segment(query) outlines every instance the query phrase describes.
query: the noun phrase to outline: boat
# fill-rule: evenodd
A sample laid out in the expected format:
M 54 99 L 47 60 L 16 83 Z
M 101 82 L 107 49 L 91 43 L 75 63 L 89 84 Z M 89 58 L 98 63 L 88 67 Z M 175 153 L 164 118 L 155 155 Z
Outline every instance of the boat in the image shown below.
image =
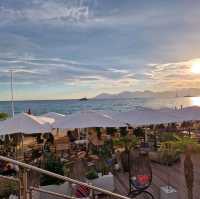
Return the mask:
M 81 98 L 80 101 L 87 101 L 89 100 L 85 97 L 83 98 Z

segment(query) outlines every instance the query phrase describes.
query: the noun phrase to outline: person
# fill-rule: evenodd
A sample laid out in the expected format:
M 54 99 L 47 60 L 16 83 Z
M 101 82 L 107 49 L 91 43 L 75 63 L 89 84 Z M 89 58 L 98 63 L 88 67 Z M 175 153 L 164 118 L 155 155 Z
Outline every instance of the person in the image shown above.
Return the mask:
M 31 109 L 29 107 L 27 114 L 32 115 Z
M 11 163 L 7 163 L 4 168 L 2 174 L 4 175 L 13 176 L 14 175 L 15 176 L 19 170 L 19 167 L 18 166 Z
M 71 143 L 72 143 L 76 140 L 75 136 L 74 136 L 72 131 L 68 131 L 68 136 Z

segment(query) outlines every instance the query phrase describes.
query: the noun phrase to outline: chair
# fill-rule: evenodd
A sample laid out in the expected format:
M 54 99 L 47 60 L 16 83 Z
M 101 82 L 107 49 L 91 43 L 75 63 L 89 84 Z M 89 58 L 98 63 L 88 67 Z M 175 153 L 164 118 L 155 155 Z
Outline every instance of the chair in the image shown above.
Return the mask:
M 127 195 L 131 198 L 135 198 L 137 195 L 141 195 L 140 194 L 144 196 L 144 198 L 154 199 L 153 195 L 149 192 L 147 190 L 150 186 L 152 182 L 152 171 L 149 159 L 147 153 L 139 153 L 134 159 L 132 162 L 131 160 L 132 164 L 130 169 L 130 173 L 131 179 L 130 177 L 131 190 L 129 194 Z

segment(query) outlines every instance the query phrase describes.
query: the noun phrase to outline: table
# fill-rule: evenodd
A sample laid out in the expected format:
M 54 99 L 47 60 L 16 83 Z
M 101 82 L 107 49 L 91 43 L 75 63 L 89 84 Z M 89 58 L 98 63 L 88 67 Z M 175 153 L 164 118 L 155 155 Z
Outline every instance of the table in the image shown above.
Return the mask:
M 76 140 L 74 143 L 78 145 L 88 144 L 88 140 Z

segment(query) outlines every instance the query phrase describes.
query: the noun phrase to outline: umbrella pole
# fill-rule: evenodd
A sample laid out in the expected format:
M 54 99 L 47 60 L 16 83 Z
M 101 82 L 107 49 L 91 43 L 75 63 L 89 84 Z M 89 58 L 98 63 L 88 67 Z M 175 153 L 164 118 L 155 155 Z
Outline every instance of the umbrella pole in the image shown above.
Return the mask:
M 21 134 L 22 146 L 22 151 L 23 161 L 24 159 L 24 138 L 23 134 Z
M 128 170 L 129 184 L 129 191 L 130 193 L 132 189 L 131 184 L 131 174 L 130 161 L 130 152 L 128 149 Z

